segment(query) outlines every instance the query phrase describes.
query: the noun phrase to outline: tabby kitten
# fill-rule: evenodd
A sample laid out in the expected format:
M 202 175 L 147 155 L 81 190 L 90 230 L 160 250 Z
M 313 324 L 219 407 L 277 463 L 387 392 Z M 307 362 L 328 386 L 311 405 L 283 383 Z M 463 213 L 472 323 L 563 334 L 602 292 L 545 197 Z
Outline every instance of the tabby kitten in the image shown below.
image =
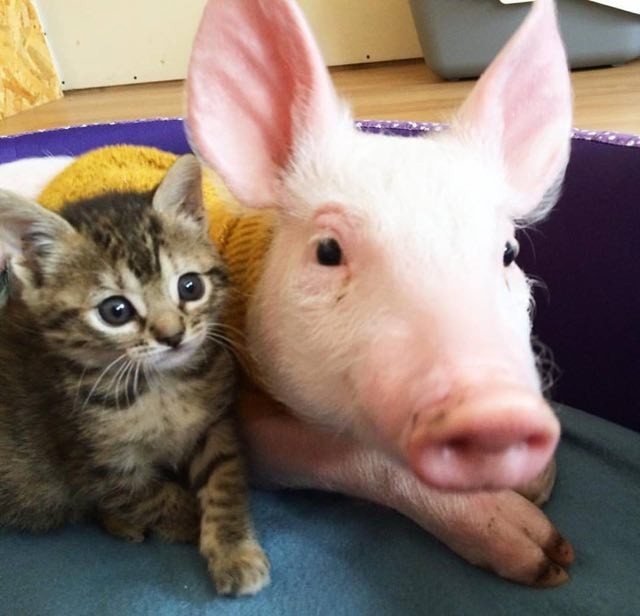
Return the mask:
M 0 190 L 0 243 L 9 256 L 7 296 L 0 312 L 0 525 L 38 531 L 96 514 L 109 532 L 139 542 L 150 529 L 169 540 L 200 540 L 200 547 L 220 594 L 253 594 L 268 582 L 268 562 L 254 537 L 248 512 L 247 481 L 232 414 L 236 375 L 233 357 L 217 342 L 217 320 L 227 293 L 228 280 L 224 264 L 208 237 L 199 165 L 192 155 L 178 159 L 154 194 L 114 193 L 64 206 L 59 215 Z M 189 490 L 176 479 L 182 470 L 189 478 Z

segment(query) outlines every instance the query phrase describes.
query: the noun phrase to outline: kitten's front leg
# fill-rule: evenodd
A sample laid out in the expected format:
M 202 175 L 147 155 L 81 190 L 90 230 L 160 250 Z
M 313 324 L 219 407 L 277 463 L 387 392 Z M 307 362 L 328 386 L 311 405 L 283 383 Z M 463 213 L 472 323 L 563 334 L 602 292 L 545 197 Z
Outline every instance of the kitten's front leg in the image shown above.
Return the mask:
M 138 542 L 143 541 L 147 530 L 153 530 L 169 542 L 197 542 L 199 537 L 200 517 L 199 506 L 196 497 L 177 483 L 169 481 L 155 483 L 142 493 L 125 494 L 115 491 L 101 506 L 99 516 L 103 525 L 108 532 L 129 541 Z
M 190 470 L 191 483 L 199 498 L 202 514 L 200 540 L 200 551 L 207 560 L 210 572 L 218 593 L 228 595 L 253 595 L 269 583 L 269 562 L 255 537 L 249 511 L 248 495 L 248 484 L 246 466 L 239 450 L 239 444 L 234 421 L 224 416 L 210 427 L 206 438 L 193 459 Z

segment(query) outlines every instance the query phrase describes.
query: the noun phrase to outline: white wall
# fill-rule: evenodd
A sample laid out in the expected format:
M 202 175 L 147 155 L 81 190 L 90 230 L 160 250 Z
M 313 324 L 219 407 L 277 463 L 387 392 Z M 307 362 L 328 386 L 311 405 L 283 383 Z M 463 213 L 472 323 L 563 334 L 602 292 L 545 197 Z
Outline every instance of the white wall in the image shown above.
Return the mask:
M 409 0 L 297 0 L 305 13 L 317 38 L 326 60 L 329 66 L 419 57 L 422 54 L 410 11 Z
M 185 76 L 190 47 L 205 0 L 34 0 L 36 5 L 65 89 L 74 89 L 119 84 L 178 79 Z M 407 0 L 298 0 L 307 15 L 329 65 L 389 60 L 422 56 Z

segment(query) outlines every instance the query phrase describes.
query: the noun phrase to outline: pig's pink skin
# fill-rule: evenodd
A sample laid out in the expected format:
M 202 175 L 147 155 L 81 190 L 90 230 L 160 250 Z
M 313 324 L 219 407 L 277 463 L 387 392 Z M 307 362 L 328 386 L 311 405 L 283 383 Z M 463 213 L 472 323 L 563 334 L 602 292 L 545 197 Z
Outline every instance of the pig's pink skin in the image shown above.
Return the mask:
M 243 430 L 248 443 L 253 478 L 261 485 L 270 488 L 306 488 L 330 490 L 369 500 L 394 509 L 410 518 L 438 538 L 471 563 L 490 569 L 504 577 L 520 583 L 547 587 L 561 584 L 569 578 L 564 568 L 575 558 L 570 544 L 562 538 L 541 510 L 529 500 L 512 491 L 464 493 L 449 493 L 430 488 L 385 455 L 345 437 L 315 429 L 287 414 L 262 408 L 265 398 L 249 396 L 243 400 Z M 548 496 L 555 472 L 551 472 L 527 497 L 540 503 Z
M 268 415 L 245 426 L 256 455 L 256 468 L 278 485 L 290 483 L 334 489 L 384 502 L 415 519 L 471 561 L 488 566 L 514 580 L 551 585 L 567 578 L 557 564 L 571 561 L 543 514 L 513 492 L 454 495 L 433 491 L 425 482 L 448 488 L 513 487 L 535 476 L 550 460 L 558 437 L 558 424 L 542 396 L 530 340 L 530 287 L 524 274 L 514 263 L 503 267 L 503 251 L 518 225 L 541 218 L 553 205 L 569 154 L 571 119 L 570 79 L 552 0 L 537 0 L 528 18 L 479 81 L 445 134 L 424 140 L 383 137 L 358 132 L 337 97 L 317 47 L 299 8 L 290 0 L 215 0 L 208 3 L 196 38 L 188 76 L 188 120 L 191 139 L 203 159 L 217 171 L 238 199 L 253 209 L 274 205 L 279 216 L 262 276 L 248 302 L 246 340 L 267 390 L 301 420 L 324 425 L 328 432 L 324 440 L 291 417 Z M 317 262 L 319 240 L 334 238 L 344 247 L 340 265 L 328 267 Z M 456 462 L 449 468 L 441 462 L 446 449 L 455 450 Z M 438 414 L 444 418 L 440 428 L 432 423 Z M 492 437 L 500 442 L 500 454 L 491 443 Z M 344 434 L 345 442 L 329 434 Z
M 571 97 L 567 66 L 551 0 L 537 0 L 529 17 L 482 77 L 458 113 L 450 131 L 434 139 L 383 138 L 358 132 L 336 96 L 319 51 L 298 7 L 289 0 L 217 0 L 208 4 L 195 41 L 188 82 L 190 136 L 200 154 L 221 175 L 238 199 L 253 208 L 276 205 L 280 216 L 263 272 L 248 306 L 247 343 L 270 393 L 303 418 L 345 432 L 413 468 L 423 481 L 446 488 L 510 487 L 533 479 L 550 460 L 558 438 L 558 422 L 543 400 L 530 342 L 530 288 L 518 265 L 502 266 L 504 244 L 513 240 L 516 219 L 536 219 L 554 203 L 545 199 L 564 170 L 569 152 Z M 336 239 L 344 252 L 340 266 L 321 266 L 315 257 L 319 240 Z M 426 431 L 438 399 L 446 399 L 446 434 Z M 488 402 L 481 383 L 495 383 Z M 499 439 L 500 453 L 487 444 Z M 452 452 L 454 465 L 442 464 Z M 450 406 L 465 394 L 465 404 Z

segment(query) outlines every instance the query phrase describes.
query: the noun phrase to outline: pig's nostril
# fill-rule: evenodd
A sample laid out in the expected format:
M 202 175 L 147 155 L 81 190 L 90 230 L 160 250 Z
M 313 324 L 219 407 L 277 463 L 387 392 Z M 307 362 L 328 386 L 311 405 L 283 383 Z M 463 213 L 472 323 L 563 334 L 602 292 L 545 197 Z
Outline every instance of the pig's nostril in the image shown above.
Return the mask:
M 448 440 L 444 445 L 445 448 L 459 452 L 463 452 L 472 448 L 473 446 L 473 442 L 471 439 L 464 437 L 459 437 Z
M 525 439 L 523 441 L 529 448 L 534 449 L 541 449 L 546 448 L 550 445 L 551 439 L 551 435 L 548 433 L 542 432 L 538 432 L 529 436 Z

